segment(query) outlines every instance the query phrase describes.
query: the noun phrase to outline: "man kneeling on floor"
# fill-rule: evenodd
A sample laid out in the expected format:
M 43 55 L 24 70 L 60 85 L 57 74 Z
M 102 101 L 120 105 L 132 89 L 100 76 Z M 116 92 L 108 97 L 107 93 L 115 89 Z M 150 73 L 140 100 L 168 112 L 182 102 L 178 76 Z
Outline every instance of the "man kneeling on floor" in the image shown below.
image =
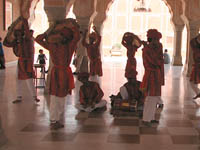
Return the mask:
M 78 109 L 84 111 L 88 112 L 92 112 L 93 110 L 100 109 L 105 110 L 106 108 L 106 104 L 107 104 L 106 100 L 102 100 L 102 98 L 104 95 L 104 94 L 98 83 L 91 81 L 87 80 L 89 79 L 89 73 L 87 73 L 83 72 L 85 73 L 80 73 L 78 76 L 78 80 L 84 84 L 80 87 L 79 95 L 80 93 L 80 104 L 78 105 L 77 106 Z
M 114 104 L 116 100 L 127 101 L 127 100 L 131 101 L 129 100 L 135 101 L 133 100 L 137 101 L 137 109 L 141 109 L 142 111 L 143 107 L 143 97 L 144 99 L 142 91 L 140 91 L 140 86 L 141 82 L 136 79 L 136 75 L 133 74 L 134 71 L 130 71 L 132 72 L 128 74 L 126 78 L 127 78 L 127 82 L 122 86 L 121 85 L 120 90 L 118 94 L 116 95 L 112 95 L 110 96 L 111 100 L 111 106 L 114 107 Z

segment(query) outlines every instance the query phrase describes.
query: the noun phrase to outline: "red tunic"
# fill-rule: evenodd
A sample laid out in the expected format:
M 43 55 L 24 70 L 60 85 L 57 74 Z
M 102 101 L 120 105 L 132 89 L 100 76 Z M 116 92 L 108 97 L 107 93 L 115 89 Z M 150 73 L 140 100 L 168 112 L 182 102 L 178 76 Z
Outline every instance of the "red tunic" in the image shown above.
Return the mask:
M 127 49 L 127 62 L 125 70 L 125 77 L 130 77 L 129 75 L 133 70 L 135 73 L 135 78 L 137 74 L 136 67 L 137 63 L 135 58 L 135 54 L 138 48 L 139 47 L 137 47 L 133 45 L 127 45 L 123 44 Z
M 80 93 L 80 103 L 83 104 L 87 104 L 89 100 L 90 101 L 97 103 L 101 100 L 104 95 L 104 94 L 100 87 L 99 88 L 99 84 L 95 82 L 89 81 L 88 85 L 82 85 L 80 88 L 79 95 Z
M 33 78 L 35 77 L 35 73 L 33 68 L 34 58 L 34 51 L 35 53 L 34 46 L 34 40 L 29 30 L 27 19 L 22 22 L 24 23 L 25 35 L 21 42 L 19 42 L 9 43 L 5 37 L 4 44 L 4 45 L 8 47 L 12 47 L 16 49 L 17 49 L 18 53 L 18 79 L 23 80 L 30 79 L 28 78 Z
M 193 57 L 194 63 L 192 69 L 191 75 L 190 77 L 190 81 L 192 81 L 196 84 L 200 83 L 200 45 L 197 41 L 195 37 L 194 39 L 191 40 L 190 44 L 192 48 L 193 52 Z
M 87 52 L 90 62 L 90 75 L 92 76 L 96 75 L 101 76 L 103 75 L 102 69 L 102 65 L 100 52 L 99 48 L 101 40 L 101 36 L 98 36 L 98 38 L 96 42 L 97 43 L 91 44 L 86 43 L 85 38 L 82 42 L 83 46 L 87 48 Z
M 159 52 L 162 51 L 159 49 L 162 49 L 162 45 L 160 44 L 156 47 L 158 48 L 153 48 L 153 45 L 150 44 L 143 48 L 143 55 L 142 53 L 143 59 L 143 63 L 145 70 L 145 71 L 141 85 L 141 88 L 144 89 L 145 89 L 147 95 L 152 96 L 161 96 L 161 86 L 163 83 L 163 79 L 161 71 L 161 69 L 163 62 L 163 56 L 161 60 Z
M 71 60 L 77 43 L 79 39 L 79 35 L 75 35 L 73 40 L 68 44 L 61 44 L 49 43 L 46 41 L 44 41 L 46 34 L 41 34 L 36 37 L 36 41 L 42 46 L 48 50 L 49 50 L 50 55 L 53 63 L 54 65 L 51 71 L 50 86 L 50 94 L 53 95 L 60 97 L 64 97 L 68 94 L 71 94 L 71 90 L 75 87 L 74 84 L 74 80 L 70 66 Z

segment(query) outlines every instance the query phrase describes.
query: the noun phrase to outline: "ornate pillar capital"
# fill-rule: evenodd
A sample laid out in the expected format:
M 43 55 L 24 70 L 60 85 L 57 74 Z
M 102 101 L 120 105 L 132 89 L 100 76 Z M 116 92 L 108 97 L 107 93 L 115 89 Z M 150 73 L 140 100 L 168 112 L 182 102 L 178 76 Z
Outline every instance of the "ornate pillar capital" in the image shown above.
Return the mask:
M 107 16 L 108 15 L 106 15 L 110 7 L 114 0 L 96 0 L 95 11 L 95 16 L 93 18 L 93 23 L 97 28 L 99 31 L 100 32 L 101 32 L 103 23 L 105 20 Z
M 50 23 L 58 20 L 61 20 L 66 18 L 66 6 L 64 1 L 62 0 L 55 0 L 57 1 L 49 0 L 44 0 L 44 9 L 47 15 L 48 19 L 48 20 Z
M 35 9 L 39 0 L 19 0 L 20 15 L 27 19 L 28 19 L 30 25 L 34 20 L 35 18 Z

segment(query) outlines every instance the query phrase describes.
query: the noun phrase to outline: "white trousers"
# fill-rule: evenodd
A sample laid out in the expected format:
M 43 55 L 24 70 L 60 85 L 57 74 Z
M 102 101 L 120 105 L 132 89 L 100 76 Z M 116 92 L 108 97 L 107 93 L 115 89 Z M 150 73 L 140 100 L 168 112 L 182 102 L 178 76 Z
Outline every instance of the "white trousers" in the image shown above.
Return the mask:
M 200 89 L 198 88 L 198 84 L 194 84 L 193 82 L 190 82 L 190 85 L 192 89 L 195 93 L 196 95 L 200 93 Z
M 106 106 L 107 102 L 106 100 L 101 100 L 100 102 L 96 104 L 94 108 L 89 107 L 85 108 L 80 104 L 77 104 L 76 107 L 77 109 L 87 112 L 91 112 L 95 109 L 97 108 L 101 108 Z
M 121 95 L 123 100 L 128 99 L 128 94 L 127 90 L 125 86 L 121 86 L 123 87 L 120 87 L 120 95 Z
M 90 76 L 89 80 L 92 81 L 96 82 L 100 84 L 101 84 L 101 77 L 97 76 L 99 75 L 93 75 L 95 76 Z
M 22 97 L 23 93 L 23 89 L 22 91 L 24 84 L 26 84 L 29 90 L 32 97 L 35 98 L 36 96 L 36 89 L 33 82 L 33 78 L 30 79 L 22 80 L 17 79 L 16 85 L 17 87 L 16 86 L 17 93 L 17 97 Z
M 61 117 L 64 112 L 65 102 L 65 98 L 67 97 L 59 97 L 52 95 L 50 95 L 50 121 L 53 123 L 57 122 L 55 121 L 60 121 L 62 118 Z
M 30 92 L 31 96 L 35 99 L 37 95 L 36 94 L 36 89 L 34 85 L 34 81 L 33 78 L 28 79 L 24 80 L 19 80 L 17 76 L 16 81 L 16 87 L 17 97 L 22 97 L 23 93 L 23 90 L 22 90 L 24 86 L 24 84 L 26 84 Z M 16 75 L 18 75 L 18 67 L 16 70 Z
M 160 101 L 159 99 L 158 104 L 164 104 L 163 100 L 162 99 L 160 95 L 159 97 Z
M 76 60 L 77 58 L 76 63 L 77 63 L 76 66 L 76 71 L 75 72 L 79 73 L 80 72 L 80 68 L 83 60 L 83 56 L 81 55 L 77 56 Z
M 145 100 L 143 114 L 143 121 L 146 121 L 150 122 L 151 120 L 155 120 L 156 105 L 160 102 L 160 96 L 147 96 Z

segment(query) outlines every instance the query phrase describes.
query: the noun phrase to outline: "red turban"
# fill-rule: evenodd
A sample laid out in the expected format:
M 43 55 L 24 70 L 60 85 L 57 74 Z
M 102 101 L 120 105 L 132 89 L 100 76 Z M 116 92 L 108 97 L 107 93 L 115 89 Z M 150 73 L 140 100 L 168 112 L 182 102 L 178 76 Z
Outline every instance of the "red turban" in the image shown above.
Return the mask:
M 162 34 L 155 29 L 149 29 L 147 32 L 147 37 L 149 38 L 153 38 L 158 39 L 158 40 L 162 38 Z
M 81 80 L 85 78 L 89 78 L 89 73 L 85 72 L 81 72 L 83 73 L 79 73 L 78 76 L 78 80 Z
M 134 34 L 130 32 L 126 32 L 123 37 L 123 41 L 124 40 L 128 42 L 132 42 L 133 40 L 133 38 Z
M 95 39 L 96 38 L 96 34 L 97 33 L 93 32 L 89 34 L 89 37 Z
M 64 27 L 60 32 L 66 37 L 73 37 L 73 31 L 69 28 Z
M 132 69 L 131 70 L 125 73 L 125 77 L 128 78 L 132 78 L 136 79 L 137 74 L 138 74 L 136 70 Z

